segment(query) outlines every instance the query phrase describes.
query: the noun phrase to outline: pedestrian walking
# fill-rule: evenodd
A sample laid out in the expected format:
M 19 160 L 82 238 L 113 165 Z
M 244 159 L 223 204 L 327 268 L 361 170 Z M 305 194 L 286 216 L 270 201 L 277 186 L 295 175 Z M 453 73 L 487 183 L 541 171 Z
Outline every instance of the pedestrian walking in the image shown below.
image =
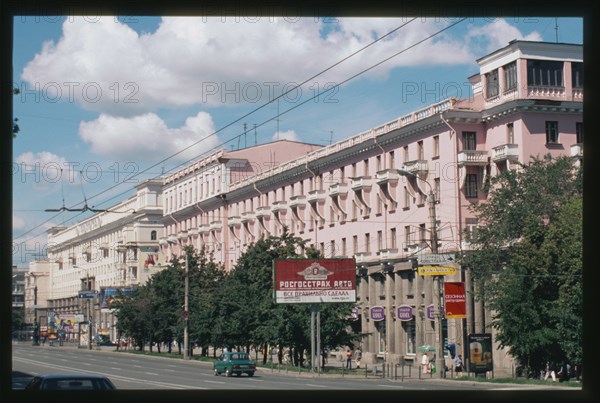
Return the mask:
M 348 349 L 346 353 L 346 367 L 347 369 L 351 369 L 352 367 L 352 352 Z
M 354 358 L 357 370 L 358 369 L 359 369 L 361 364 L 362 354 L 360 347 L 356 349 L 354 354 Z
M 428 355 L 425 353 L 423 353 L 421 363 L 422 369 L 422 373 L 425 374 L 429 373 L 430 371 L 430 367 Z
M 545 375 L 544 379 L 545 381 L 548 380 L 549 377 L 551 377 L 553 382 L 556 382 L 556 373 L 554 369 L 553 365 L 549 360 L 546 364 Z
M 454 362 L 454 370 L 456 374 L 457 378 L 459 376 L 462 376 L 463 367 L 463 363 L 461 354 L 459 354 L 455 357 Z

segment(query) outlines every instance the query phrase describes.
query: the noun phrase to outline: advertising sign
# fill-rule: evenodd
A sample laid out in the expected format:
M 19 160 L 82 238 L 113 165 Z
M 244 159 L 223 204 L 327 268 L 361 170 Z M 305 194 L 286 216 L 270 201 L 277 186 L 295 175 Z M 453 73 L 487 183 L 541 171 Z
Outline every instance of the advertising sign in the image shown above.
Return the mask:
M 401 321 L 411 321 L 413 318 L 413 310 L 411 306 L 407 305 L 402 305 L 397 308 L 397 319 Z
M 119 300 L 125 296 L 133 294 L 136 289 L 135 287 L 102 287 L 100 291 L 100 304 L 101 312 L 110 312 L 115 308 L 111 306 L 115 301 Z
M 418 266 L 418 274 L 422 276 L 437 276 L 452 275 L 456 274 L 457 270 L 455 266 Z
M 309 303 L 332 302 L 356 302 L 356 288 L 355 284 L 356 274 L 356 264 L 354 259 L 275 259 L 273 273 L 274 281 L 274 298 L 276 303 Z
M 464 282 L 444 282 L 444 295 L 446 318 L 462 319 L 466 317 L 466 303 L 465 286 Z
M 370 318 L 374 321 L 381 321 L 385 319 L 385 308 L 381 306 L 375 306 L 370 308 Z
M 480 334 L 468 334 L 469 352 L 469 372 L 482 373 L 493 370 L 492 339 L 491 333 L 484 333 Z
M 165 259 L 159 251 L 157 247 L 140 247 L 140 250 L 138 259 L 143 262 L 143 268 L 144 272 L 149 272 L 152 270 L 159 270 L 166 264 Z

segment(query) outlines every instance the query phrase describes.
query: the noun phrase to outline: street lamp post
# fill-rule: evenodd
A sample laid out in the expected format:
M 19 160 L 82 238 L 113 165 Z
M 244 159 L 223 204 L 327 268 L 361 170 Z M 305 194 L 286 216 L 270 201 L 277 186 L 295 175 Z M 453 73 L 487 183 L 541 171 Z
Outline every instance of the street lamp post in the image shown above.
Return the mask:
M 189 263 L 187 251 L 184 250 L 182 244 L 177 242 L 177 240 L 170 237 L 167 241 L 170 245 L 178 244 L 185 254 L 185 265 L 184 288 L 184 298 L 183 315 L 182 315 L 184 323 L 184 342 L 183 351 L 184 349 L 183 358 L 185 360 L 190 360 L 189 349 L 189 306 L 188 302 L 189 298 Z
M 436 360 L 435 364 L 439 378 L 445 378 L 445 361 L 443 357 L 443 351 L 442 304 L 443 276 L 437 275 L 433 277 L 434 320 L 436 356 Z M 435 193 L 431 185 L 427 180 L 419 178 L 416 174 L 399 168 L 398 173 L 403 176 L 421 180 L 425 182 L 429 188 L 430 192 L 428 196 L 429 205 L 430 233 L 431 250 L 434 255 L 438 254 L 437 218 L 436 215 L 436 200 Z
M 33 340 L 32 345 L 35 346 L 39 346 L 39 325 L 37 315 L 37 294 L 38 290 L 37 283 L 34 288 L 34 323 L 33 336 Z

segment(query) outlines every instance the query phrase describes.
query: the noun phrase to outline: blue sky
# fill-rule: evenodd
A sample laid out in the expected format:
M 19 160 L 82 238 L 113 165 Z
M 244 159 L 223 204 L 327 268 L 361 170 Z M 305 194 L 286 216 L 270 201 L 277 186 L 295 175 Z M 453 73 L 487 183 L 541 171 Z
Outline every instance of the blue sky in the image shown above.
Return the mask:
M 272 18 L 254 19 L 126 17 L 15 17 L 13 82 L 23 93 L 14 97 L 14 113 L 22 130 L 13 144 L 13 213 L 14 265 L 24 266 L 46 247 L 46 230 L 53 226 L 74 224 L 90 215 L 70 212 L 56 213 L 43 212 L 48 208 L 66 207 L 82 207 L 85 198 L 90 207 L 106 208 L 131 195 L 136 183 L 168 171 L 203 153 L 223 146 L 229 149 L 286 138 L 325 145 L 356 134 L 446 98 L 470 96 L 467 78 L 477 72 L 476 59 L 517 39 L 556 41 L 555 21 L 559 21 L 558 42 L 583 44 L 583 19 L 571 18 L 536 18 L 437 19 L 363 18 L 294 19 Z M 393 30 L 397 31 L 315 78 L 310 78 Z M 326 88 L 335 88 L 313 100 L 309 99 Z M 281 96 L 307 79 L 306 85 Z M 280 96 L 279 100 L 265 106 L 270 99 Z M 427 41 L 403 51 L 431 35 Z M 372 68 L 394 54 L 398 55 Z

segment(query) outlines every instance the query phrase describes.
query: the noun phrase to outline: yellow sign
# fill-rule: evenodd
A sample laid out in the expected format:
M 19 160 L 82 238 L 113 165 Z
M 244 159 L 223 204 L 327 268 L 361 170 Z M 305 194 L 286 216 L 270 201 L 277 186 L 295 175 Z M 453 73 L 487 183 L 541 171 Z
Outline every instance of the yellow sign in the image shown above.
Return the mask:
M 451 275 L 456 274 L 457 270 L 455 266 L 418 266 L 418 274 L 422 276 L 436 276 Z

